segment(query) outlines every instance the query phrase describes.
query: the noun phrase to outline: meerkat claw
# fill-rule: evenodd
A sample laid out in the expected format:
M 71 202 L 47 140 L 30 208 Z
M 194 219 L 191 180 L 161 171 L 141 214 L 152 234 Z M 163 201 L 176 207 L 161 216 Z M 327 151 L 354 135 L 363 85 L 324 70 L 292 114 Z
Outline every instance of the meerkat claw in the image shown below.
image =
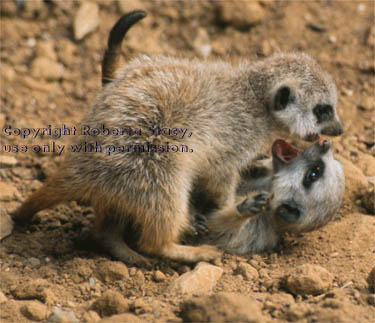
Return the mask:
M 267 192 L 261 192 L 261 193 L 255 196 L 249 197 L 244 200 L 244 201 L 237 206 L 237 209 L 240 214 L 244 214 L 251 213 L 256 214 L 261 212 L 264 208 L 266 204 L 269 197 L 269 193 Z

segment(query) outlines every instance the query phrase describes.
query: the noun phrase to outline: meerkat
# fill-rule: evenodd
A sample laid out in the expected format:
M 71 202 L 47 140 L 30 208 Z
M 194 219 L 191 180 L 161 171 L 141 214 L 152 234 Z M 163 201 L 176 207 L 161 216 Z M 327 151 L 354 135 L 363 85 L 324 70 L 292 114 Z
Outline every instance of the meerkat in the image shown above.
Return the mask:
M 300 233 L 315 230 L 327 224 L 334 216 L 340 207 L 342 202 L 345 186 L 345 180 L 342 165 L 334 158 L 330 147 L 331 143 L 327 140 L 321 140 L 313 144 L 301 152 L 283 140 L 276 140 L 272 148 L 272 168 L 269 168 L 269 163 L 260 167 L 264 176 L 254 175 L 252 189 L 262 191 L 257 193 L 252 193 L 248 198 L 238 197 L 243 200 L 230 210 L 214 213 L 207 218 L 208 237 L 204 238 L 224 250 L 239 254 L 272 250 L 277 244 L 280 238 L 285 232 Z M 253 181 L 248 177 L 246 181 Z
M 181 234 L 189 227 L 189 196 L 195 183 L 201 185 L 219 210 L 233 205 L 240 170 L 254 158 L 274 130 L 285 129 L 301 138 L 311 140 L 319 133 L 335 136 L 342 133 L 343 127 L 336 113 L 336 90 L 334 82 L 328 73 L 322 70 L 316 62 L 305 54 L 278 54 L 250 65 L 245 61 L 237 67 L 221 60 L 213 62 L 163 57 L 138 56 L 120 68 L 120 51 L 122 40 L 130 27 L 146 15 L 145 11 L 134 11 L 122 17 L 114 26 L 110 33 L 102 71 L 103 88 L 81 123 L 81 129 L 113 129 L 117 128 L 138 129 L 135 135 L 101 135 L 93 136 L 85 132 L 74 138 L 74 144 L 93 147 L 91 152 L 66 154 L 63 164 L 56 173 L 46 181 L 43 187 L 31 195 L 13 215 L 17 222 L 25 222 L 40 210 L 71 200 L 87 200 L 96 211 L 95 236 L 114 257 L 127 263 L 140 263 L 146 260 L 145 255 L 162 257 L 188 262 L 213 259 L 221 255 L 215 247 L 206 245 L 196 247 L 179 244 Z M 123 241 L 124 227 L 132 226 L 139 234 L 136 248 L 131 248 Z M 175 129 L 188 130 L 188 136 L 176 135 Z M 94 146 L 103 148 L 102 152 L 95 151 Z

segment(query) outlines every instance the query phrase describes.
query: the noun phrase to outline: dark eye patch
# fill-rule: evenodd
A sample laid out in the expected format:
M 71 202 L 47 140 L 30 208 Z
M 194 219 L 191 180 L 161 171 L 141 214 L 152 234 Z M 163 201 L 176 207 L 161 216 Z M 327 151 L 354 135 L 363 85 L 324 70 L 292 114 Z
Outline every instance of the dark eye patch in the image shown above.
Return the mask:
M 333 108 L 331 105 L 319 104 L 313 108 L 313 112 L 317 119 L 317 122 L 320 123 L 327 121 L 331 121 L 333 119 L 334 113 Z
M 307 189 L 311 187 L 314 182 L 315 182 L 323 176 L 325 168 L 325 164 L 321 159 L 310 166 L 305 174 L 303 181 L 303 186 Z

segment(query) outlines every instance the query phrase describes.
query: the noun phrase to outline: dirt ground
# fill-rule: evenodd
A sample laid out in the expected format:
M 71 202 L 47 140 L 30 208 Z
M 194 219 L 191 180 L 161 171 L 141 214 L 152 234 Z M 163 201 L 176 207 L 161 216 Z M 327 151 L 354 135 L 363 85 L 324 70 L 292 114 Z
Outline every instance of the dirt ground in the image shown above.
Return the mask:
M 344 202 L 336 219 L 320 230 L 298 236 L 287 236 L 276 252 L 257 255 L 239 256 L 227 254 L 212 266 L 205 267 L 211 279 L 197 278 L 203 286 L 186 295 L 174 287 L 176 279 L 198 272 L 194 267 L 160 260 L 153 269 L 131 267 L 115 261 L 106 254 L 82 243 L 80 238 L 89 231 L 94 215 L 90 207 L 74 202 L 41 212 L 34 217 L 32 226 L 17 229 L 0 243 L 0 290 L 1 322 L 47 321 L 52 322 L 125 322 L 236 321 L 259 322 L 375 322 L 374 272 L 370 275 L 375 263 L 375 220 L 374 216 L 375 148 L 374 124 L 375 22 L 373 1 L 221 1 L 90 1 L 91 6 L 79 1 L 26 1 L 18 8 L 22 1 L 1 0 L 1 103 L 0 202 L 2 211 L 12 211 L 51 174 L 64 156 L 51 152 L 4 152 L 4 145 L 22 146 L 68 144 L 70 137 L 52 138 L 48 136 L 34 139 L 4 134 L 3 127 L 34 128 L 78 125 L 101 86 L 101 61 L 109 30 L 122 13 L 135 9 L 146 9 L 149 16 L 130 31 L 124 43 L 123 52 L 128 57 L 139 54 L 161 54 L 237 61 L 244 56 L 254 61 L 278 51 L 303 51 L 315 58 L 335 79 L 339 95 L 338 112 L 345 126 L 345 134 L 332 140 L 334 152 L 345 168 L 346 190 Z M 300 268 L 308 268 L 303 286 L 310 284 L 320 288 L 309 294 L 307 287 L 298 293 L 287 284 L 288 277 L 296 278 Z M 95 29 L 81 39 L 74 27 L 74 21 L 82 5 L 87 5 L 85 14 L 77 20 L 77 27 Z

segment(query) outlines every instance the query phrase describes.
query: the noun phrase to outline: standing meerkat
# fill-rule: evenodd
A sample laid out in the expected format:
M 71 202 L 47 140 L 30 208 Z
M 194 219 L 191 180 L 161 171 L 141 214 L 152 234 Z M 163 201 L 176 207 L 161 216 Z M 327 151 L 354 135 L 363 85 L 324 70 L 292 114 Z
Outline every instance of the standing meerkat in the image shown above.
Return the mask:
M 298 233 L 311 231 L 323 226 L 331 220 L 341 206 L 345 187 L 345 180 L 342 165 L 334 158 L 330 147 L 331 143 L 327 140 L 321 140 L 311 145 L 302 152 L 282 140 L 276 140 L 272 148 L 273 168 L 263 168 L 263 177 L 256 174 L 252 179 L 247 177 L 248 184 L 256 190 L 264 190 L 261 192 L 250 196 L 231 208 L 220 212 L 215 212 L 209 216 L 206 223 L 209 233 L 205 240 L 227 251 L 241 254 L 271 250 L 276 246 L 280 238 L 285 232 Z
M 135 11 L 122 17 L 111 30 L 104 59 L 102 72 L 103 88 L 81 123 L 81 129 L 103 129 L 103 134 L 94 137 L 84 131 L 74 139 L 74 145 L 91 146 L 93 151 L 84 153 L 70 152 L 55 175 L 49 178 L 41 189 L 32 194 L 15 213 L 14 218 L 20 222 L 27 221 L 38 211 L 69 200 L 87 200 L 96 211 L 95 236 L 114 257 L 127 263 L 137 263 L 145 261 L 144 257 L 128 246 L 123 240 L 124 228 L 130 226 L 139 233 L 136 249 L 145 254 L 190 262 L 213 259 L 220 254 L 213 246 L 192 247 L 179 244 L 180 235 L 189 227 L 189 197 L 194 183 L 202 185 L 219 210 L 233 205 L 240 170 L 254 158 L 274 130 L 283 128 L 304 139 L 313 139 L 317 134 L 340 135 L 343 129 L 336 113 L 336 89 L 332 78 L 318 66 L 314 60 L 303 54 L 278 54 L 254 64 L 243 63 L 237 67 L 223 61 L 212 62 L 164 57 L 151 58 L 146 56 L 136 58 L 120 68 L 121 42 L 129 28 L 146 15 L 144 11 Z M 135 135 L 104 135 L 105 129 L 138 129 Z M 173 152 L 177 149 L 185 151 L 186 145 L 189 152 Z M 99 146 L 104 148 L 102 152 L 94 150 Z M 188 131 L 190 135 L 184 136 L 180 133 Z

